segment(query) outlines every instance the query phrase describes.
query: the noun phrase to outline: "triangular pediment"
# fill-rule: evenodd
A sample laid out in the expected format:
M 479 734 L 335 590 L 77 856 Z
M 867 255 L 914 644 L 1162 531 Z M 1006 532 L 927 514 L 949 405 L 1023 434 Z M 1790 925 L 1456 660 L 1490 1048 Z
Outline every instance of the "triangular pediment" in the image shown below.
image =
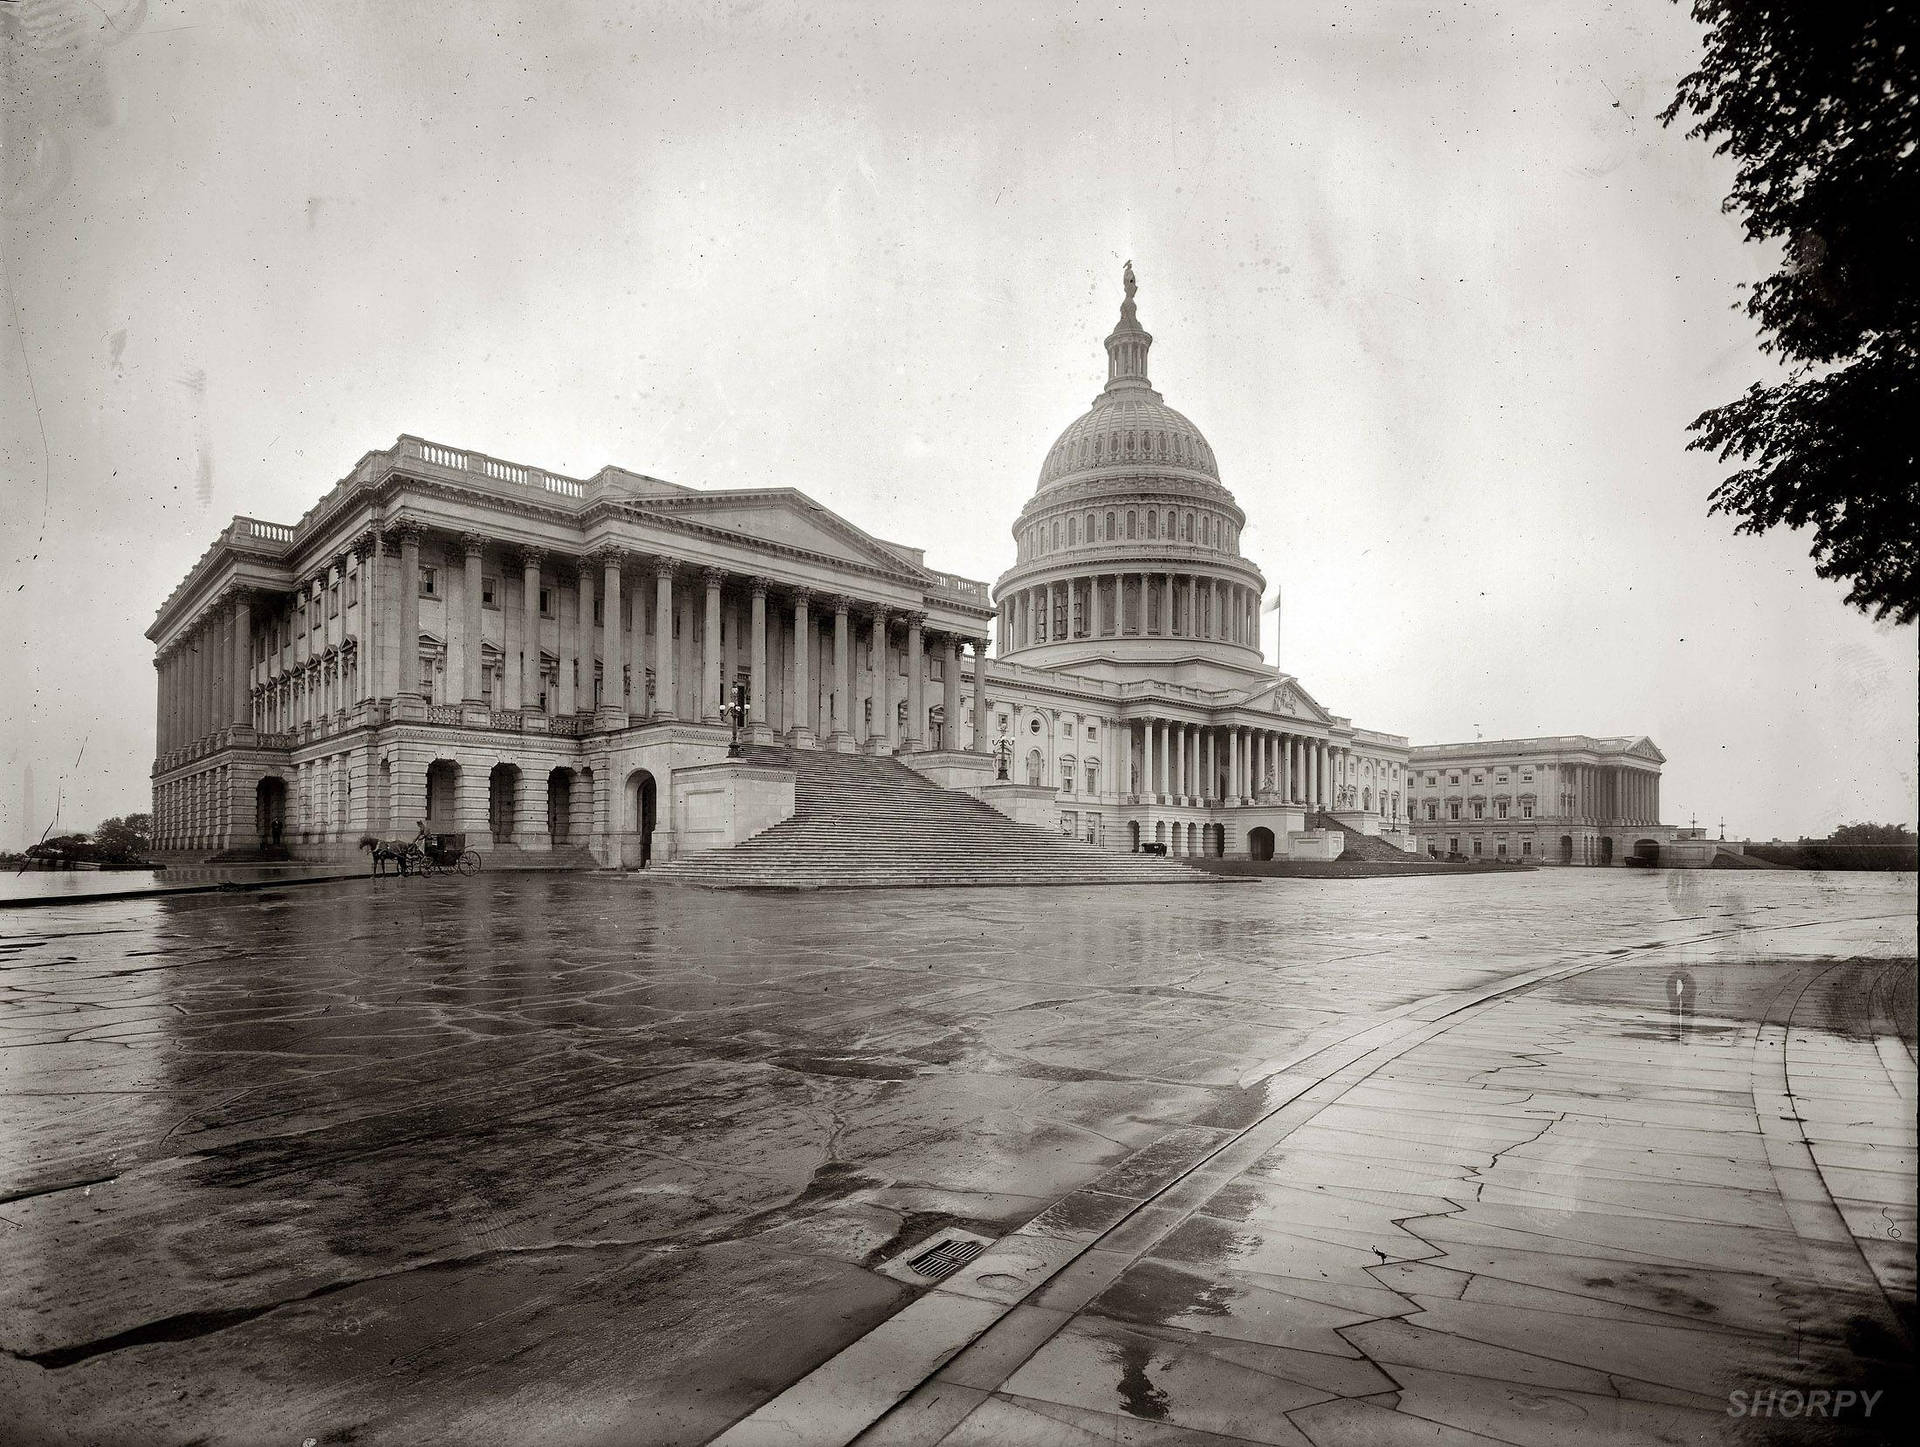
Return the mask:
M 1278 717 L 1324 725 L 1332 725 L 1333 715 L 1313 698 L 1296 679 L 1287 676 L 1252 692 L 1241 707 L 1249 710 L 1273 714 Z
M 768 491 L 647 498 L 641 505 L 646 513 L 671 517 L 754 541 L 798 550 L 905 577 L 922 578 L 924 572 L 894 550 L 792 488 Z

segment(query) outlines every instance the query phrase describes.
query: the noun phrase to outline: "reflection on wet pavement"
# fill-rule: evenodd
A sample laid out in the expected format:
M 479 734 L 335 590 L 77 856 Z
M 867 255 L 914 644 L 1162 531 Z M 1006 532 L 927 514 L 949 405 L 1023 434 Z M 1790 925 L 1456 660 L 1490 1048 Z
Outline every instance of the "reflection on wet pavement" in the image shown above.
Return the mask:
M 0 915 L 0 1083 L 8 1107 L 0 1144 L 0 1391 L 50 1440 L 103 1441 L 704 1441 L 876 1334 L 952 1312 L 976 1341 L 921 1391 L 917 1426 L 967 1441 L 1257 1441 L 1556 1440 L 1724 1428 L 1731 1385 L 1872 1375 L 1913 1301 L 1912 1053 L 1892 1026 L 1913 1008 L 1911 879 L 1704 876 L 1680 889 L 1652 875 L 1570 873 L 1179 891 L 1038 890 L 757 900 L 554 875 L 126 902 Z M 1005 1243 L 927 1294 L 877 1270 L 949 1226 Z M 1600 963 L 1501 997 L 1500 982 Z

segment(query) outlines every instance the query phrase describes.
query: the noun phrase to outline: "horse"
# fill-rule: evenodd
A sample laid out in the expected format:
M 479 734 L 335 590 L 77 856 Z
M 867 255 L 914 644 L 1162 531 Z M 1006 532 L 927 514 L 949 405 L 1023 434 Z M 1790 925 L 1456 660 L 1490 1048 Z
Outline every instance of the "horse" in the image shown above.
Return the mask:
M 371 852 L 374 877 L 379 877 L 385 874 L 385 864 L 390 861 L 395 863 L 401 875 L 410 873 L 410 861 L 414 851 L 411 842 L 395 839 L 380 839 L 367 834 L 360 839 L 359 846 Z

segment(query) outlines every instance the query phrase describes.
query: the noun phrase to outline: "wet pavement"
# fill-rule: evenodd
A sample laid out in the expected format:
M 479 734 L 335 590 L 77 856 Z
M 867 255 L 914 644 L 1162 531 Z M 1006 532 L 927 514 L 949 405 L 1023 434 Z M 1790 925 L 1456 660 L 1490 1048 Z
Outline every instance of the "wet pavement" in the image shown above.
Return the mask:
M 0 911 L 0 1391 L 13 1441 L 500 1443 L 741 1441 L 1314 1442 L 1861 1440 L 1912 1412 L 1914 877 L 1543 872 L 1523 876 L 1279 882 L 1223 891 L 1064 889 L 750 897 L 642 887 L 598 876 L 488 876 Z M 1730 1392 L 1883 1392 L 1850 1418 L 1729 1415 Z M 931 1289 L 880 1271 L 955 1227 L 996 1244 Z

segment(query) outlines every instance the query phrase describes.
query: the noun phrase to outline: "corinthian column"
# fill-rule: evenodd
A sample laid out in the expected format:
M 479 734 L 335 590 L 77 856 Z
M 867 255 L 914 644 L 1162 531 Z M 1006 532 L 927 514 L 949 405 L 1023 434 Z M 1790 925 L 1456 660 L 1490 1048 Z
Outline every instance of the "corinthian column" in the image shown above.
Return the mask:
M 796 747 L 813 747 L 817 739 L 812 726 L 814 704 L 814 691 L 811 676 L 812 628 L 810 616 L 810 592 L 804 588 L 795 589 L 793 607 L 794 649 L 792 672 L 794 695 L 793 725 L 790 731 L 791 742 Z
M 907 614 L 908 636 L 908 715 L 905 743 L 908 752 L 920 752 L 923 746 L 926 712 L 924 697 L 924 679 L 923 626 L 926 615 L 918 613 Z
M 958 635 L 949 635 L 942 641 L 943 657 L 943 750 L 960 750 L 960 669 L 963 641 Z
M 674 672 L 674 614 L 673 580 L 674 560 L 660 557 L 654 564 L 655 598 L 655 650 L 653 720 L 666 720 L 677 718 L 677 696 Z M 644 710 L 644 681 L 636 677 L 634 684 L 635 691 Z
M 542 557 L 537 551 L 525 550 L 520 555 L 523 577 L 521 688 L 521 707 L 526 710 L 538 710 L 542 673 L 541 664 L 539 592 Z
M 466 704 L 479 705 L 483 700 L 483 615 L 482 608 L 484 539 L 478 534 L 469 533 L 462 536 L 464 568 L 462 619 L 462 649 L 463 663 L 462 698 Z
M 832 717 L 829 744 L 832 749 L 843 752 L 851 751 L 855 745 L 850 724 L 851 683 L 850 678 L 850 600 L 844 596 L 834 598 L 833 673 L 831 683 Z
M 250 729 L 252 725 L 252 698 L 251 689 L 252 661 L 251 594 L 243 588 L 235 594 L 232 609 L 232 646 L 230 723 L 234 728 Z
M 419 628 L 420 529 L 415 523 L 401 522 L 394 530 L 400 540 L 401 564 L 398 589 L 399 617 L 399 636 L 396 640 L 399 666 L 397 696 L 420 699 Z
M 721 643 L 721 593 L 725 574 L 718 568 L 705 568 L 702 572 L 704 587 L 704 612 L 701 644 L 700 707 L 702 720 L 710 724 L 721 724 L 724 687 L 722 678 L 723 658 Z
M 627 701 L 623 691 L 624 653 L 622 642 L 622 606 L 621 583 L 622 554 L 617 548 L 602 548 L 596 555 L 602 569 L 602 682 L 601 701 L 596 711 L 596 726 L 603 729 L 625 728 L 629 721 Z M 644 683 L 636 679 L 642 690 L 639 712 L 644 713 Z
M 988 753 L 988 712 L 987 673 L 988 639 L 981 637 L 973 640 L 974 664 L 973 723 L 972 750 L 977 753 Z
M 766 578 L 754 577 L 750 585 L 749 716 L 748 720 L 749 740 L 755 743 L 767 743 L 771 736 L 768 721 L 768 666 L 766 604 L 769 584 Z

